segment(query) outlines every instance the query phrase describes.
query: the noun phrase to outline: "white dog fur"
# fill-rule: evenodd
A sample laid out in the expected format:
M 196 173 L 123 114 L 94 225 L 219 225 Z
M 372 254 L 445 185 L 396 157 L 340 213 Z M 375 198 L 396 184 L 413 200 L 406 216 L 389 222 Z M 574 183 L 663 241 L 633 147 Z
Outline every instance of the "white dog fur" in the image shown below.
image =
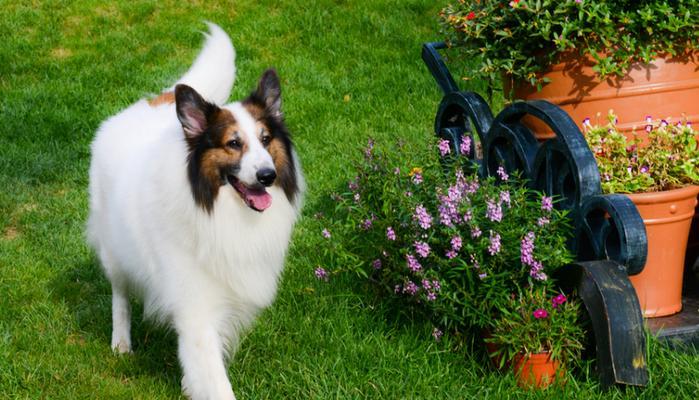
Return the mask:
M 88 240 L 97 253 L 112 287 L 113 331 L 111 345 L 119 353 L 131 352 L 129 292 L 143 298 L 145 316 L 170 325 L 178 334 L 178 354 L 183 372 L 182 384 L 184 393 L 194 399 L 235 399 L 227 376 L 226 359 L 235 351 L 241 332 L 252 323 L 259 312 L 273 302 L 293 227 L 300 210 L 304 184 L 296 154 L 292 151 L 298 190 L 291 199 L 278 185 L 267 188 L 272 198 L 272 205 L 262 213 L 249 209 L 230 184 L 221 185 L 210 212 L 195 204 L 187 174 L 188 148 L 175 103 L 154 104 L 141 100 L 102 123 L 92 144 L 92 160 L 89 173 L 90 213 L 87 228 Z M 205 100 L 221 105 L 228 99 L 233 84 L 235 51 L 227 34 L 216 25 L 209 24 L 210 31 L 203 49 L 188 72 L 178 82 L 193 87 Z M 258 167 L 261 162 L 269 164 L 270 156 L 256 136 L 254 119 L 238 102 L 220 107 L 230 111 L 258 160 L 250 162 L 246 169 Z

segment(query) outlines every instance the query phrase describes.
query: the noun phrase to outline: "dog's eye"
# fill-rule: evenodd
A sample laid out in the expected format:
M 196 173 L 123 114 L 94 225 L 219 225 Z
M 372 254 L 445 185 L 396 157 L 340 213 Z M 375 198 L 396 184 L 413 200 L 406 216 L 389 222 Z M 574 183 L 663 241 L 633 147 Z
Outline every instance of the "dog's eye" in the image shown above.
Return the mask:
M 225 144 L 229 147 L 235 149 L 239 149 L 241 148 L 241 144 L 239 140 L 235 139 L 229 141 Z
M 268 146 L 272 139 L 270 135 L 266 135 L 261 137 L 261 141 L 264 146 Z

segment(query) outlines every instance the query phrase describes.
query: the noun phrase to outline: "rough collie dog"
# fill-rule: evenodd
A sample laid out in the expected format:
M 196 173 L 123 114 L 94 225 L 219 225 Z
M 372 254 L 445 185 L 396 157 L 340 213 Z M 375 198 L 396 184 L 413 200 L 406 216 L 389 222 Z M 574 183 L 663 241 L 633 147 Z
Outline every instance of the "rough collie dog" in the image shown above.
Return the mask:
M 89 175 L 90 212 L 87 230 L 88 240 L 95 250 L 112 287 L 112 348 L 119 353 L 131 352 L 129 293 L 142 296 L 146 316 L 170 325 L 178 334 L 178 356 L 183 370 L 182 387 L 185 394 L 194 399 L 235 399 L 227 374 L 225 359 L 234 352 L 241 333 L 274 298 L 293 226 L 300 210 L 304 185 L 300 166 L 281 112 L 280 82 L 274 69 L 264 72 L 256 89 L 242 101 L 226 104 L 233 84 L 235 51 L 228 36 L 218 26 L 211 24 L 203 49 L 188 72 L 174 86 L 155 99 L 139 101 L 101 124 L 92 145 L 92 157 Z

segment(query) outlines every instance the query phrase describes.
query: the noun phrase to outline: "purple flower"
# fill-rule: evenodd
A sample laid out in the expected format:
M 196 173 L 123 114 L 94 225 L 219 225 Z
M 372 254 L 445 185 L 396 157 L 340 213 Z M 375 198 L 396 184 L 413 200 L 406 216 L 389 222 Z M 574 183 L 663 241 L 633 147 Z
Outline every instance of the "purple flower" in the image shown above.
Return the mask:
M 432 288 L 431 282 L 429 280 L 425 279 L 423 279 L 421 283 L 423 288 L 426 290 L 431 290 Z
M 472 220 L 472 212 L 469 208 L 464 214 L 463 219 L 464 222 L 468 222 Z
M 592 128 L 591 122 L 589 117 L 585 117 L 582 123 L 583 128 L 586 130 Z
M 366 218 L 361 224 L 361 228 L 364 230 L 368 230 L 372 227 L 373 223 L 373 219 L 371 218 Z
M 505 170 L 503 166 L 499 166 L 496 172 L 501 181 L 508 181 L 509 177 Z
M 546 212 L 550 212 L 553 208 L 553 202 L 552 197 L 544 196 L 543 195 L 541 205 L 541 209 Z
M 408 283 L 404 286 L 403 291 L 403 292 L 413 296 L 418 292 L 419 288 L 414 282 L 410 281 L 408 281 Z
M 535 236 L 534 232 L 530 232 L 521 240 L 520 253 L 521 251 L 520 260 L 523 265 L 531 267 L 535 261 L 533 254 Z
M 388 227 L 386 231 L 386 235 L 387 239 L 391 241 L 395 241 L 396 239 L 396 235 L 394 230 L 392 227 Z
M 397 284 L 396 284 L 394 288 L 394 293 L 396 293 L 397 294 L 401 292 L 401 286 Z
M 354 180 L 349 182 L 348 185 L 349 189 L 354 192 L 355 191 L 357 190 L 359 186 L 358 185 L 359 178 L 358 176 L 354 178 Z
M 495 232 L 491 231 L 490 230 L 490 234 L 488 250 L 489 254 L 492 256 L 496 254 L 500 251 L 501 247 L 501 238 L 499 234 Z
M 660 123 L 660 127 L 664 127 L 668 126 L 668 122 L 664 119 L 662 119 Z
M 435 341 L 440 341 L 443 335 L 443 332 L 437 328 L 435 327 L 432 332 L 432 336 L 434 337 Z
M 542 227 L 550 223 L 550 222 L 549 218 L 545 217 L 540 217 L 539 219 L 538 217 L 537 224 L 538 226 Z
M 423 178 L 421 173 L 415 173 L 414 175 L 413 173 L 412 179 L 413 183 L 417 185 L 421 184 L 423 182 Z
M 472 264 L 474 269 L 479 269 L 480 267 L 479 263 L 474 254 L 470 254 L 470 260 Z
M 503 216 L 501 205 L 492 200 L 488 200 L 486 203 L 487 208 L 486 211 L 486 217 L 491 221 L 495 222 L 499 222 L 502 220 Z
M 542 263 L 536 260 L 535 259 L 531 265 L 530 274 L 531 278 L 532 277 L 536 280 L 540 281 L 544 281 L 547 279 L 547 275 L 543 272 L 543 267 Z
M 432 292 L 433 291 L 428 291 L 426 297 L 428 301 L 432 301 L 436 300 L 436 293 Z
M 354 200 L 357 204 L 360 200 L 360 195 L 359 193 L 355 193 L 353 197 Z
M 441 289 L 441 285 L 439 281 L 437 280 L 433 280 L 432 282 L 432 286 L 435 291 L 440 291 Z
M 480 280 L 484 280 L 487 276 L 487 273 L 482 273 L 478 275 L 478 276 Z
M 450 197 L 444 196 L 440 196 L 440 206 L 439 204 L 438 209 L 440 216 L 440 223 L 445 226 L 453 227 L 453 221 L 457 221 L 458 219 L 457 201 L 452 200 Z
M 456 257 L 458 253 L 452 250 L 448 250 L 445 254 L 445 255 L 448 259 L 452 259 Z
M 432 217 L 428 213 L 424 206 L 421 204 L 415 207 L 415 212 L 413 215 L 413 219 L 418 222 L 419 226 L 425 229 L 430 229 L 432 222 Z
M 500 191 L 499 197 L 501 202 L 507 204 L 508 208 L 509 207 L 511 203 L 511 199 L 509 191 L 502 191 L 501 193 Z
M 471 237 L 475 239 L 476 238 L 480 237 L 482 233 L 479 227 L 477 226 L 476 226 L 471 229 Z
M 407 254 L 406 257 L 407 264 L 409 269 L 413 272 L 417 272 L 421 270 L 423 268 L 414 256 L 410 254 Z
M 323 229 L 321 233 L 323 237 L 329 239 L 331 237 L 331 233 L 326 229 Z
M 461 249 L 462 245 L 462 238 L 458 235 L 457 235 L 453 237 L 452 238 L 450 242 L 453 250 L 458 252 Z
M 644 173 L 648 173 L 649 169 L 649 167 L 645 165 L 640 168 L 640 172 L 646 174 Z
M 329 280 L 329 275 L 327 271 L 323 268 L 321 267 L 317 267 L 314 272 L 315 275 L 317 279 L 327 281 Z
M 412 197 L 412 195 L 413 195 L 411 191 L 406 191 L 405 194 L 406 197 Z
M 540 309 L 542 308 L 538 309 L 533 312 L 533 316 L 537 319 L 541 319 L 549 317 L 548 316 L 548 312 L 544 309 Z
M 393 171 L 395 175 L 400 175 L 400 169 L 401 168 L 397 167 L 393 169 L 395 170 Z
M 382 263 L 380 259 L 375 259 L 372 263 L 373 268 L 377 270 L 381 269 L 382 265 Z
M 372 159 L 373 156 L 372 153 L 374 146 L 374 140 L 370 138 L 369 140 L 368 138 L 368 144 L 365 150 L 365 158 L 368 160 Z
M 425 258 L 429 255 L 430 251 L 430 247 L 427 243 L 419 241 L 415 241 L 413 244 L 416 252 L 420 257 Z
M 449 141 L 441 138 L 438 144 L 438 148 L 441 156 L 444 156 L 450 153 L 450 145 Z
M 469 136 L 462 136 L 462 140 L 461 141 L 459 150 L 462 155 L 468 155 L 470 152 L 472 141 L 471 137 Z

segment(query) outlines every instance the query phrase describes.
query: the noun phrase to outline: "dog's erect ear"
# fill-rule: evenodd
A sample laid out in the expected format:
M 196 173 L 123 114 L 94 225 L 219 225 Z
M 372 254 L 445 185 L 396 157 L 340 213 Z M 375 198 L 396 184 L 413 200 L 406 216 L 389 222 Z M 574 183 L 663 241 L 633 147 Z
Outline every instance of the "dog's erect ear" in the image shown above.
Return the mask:
M 206 101 L 192 88 L 183 84 L 178 84 L 175 88 L 175 96 L 177 116 L 182 125 L 186 137 L 193 138 L 198 136 L 207 129 L 211 115 L 217 111 L 217 106 Z
M 281 93 L 280 82 L 277 74 L 274 69 L 268 69 L 263 74 L 259 82 L 255 95 L 259 99 L 264 101 L 264 104 L 268 112 L 275 116 L 281 116 Z

